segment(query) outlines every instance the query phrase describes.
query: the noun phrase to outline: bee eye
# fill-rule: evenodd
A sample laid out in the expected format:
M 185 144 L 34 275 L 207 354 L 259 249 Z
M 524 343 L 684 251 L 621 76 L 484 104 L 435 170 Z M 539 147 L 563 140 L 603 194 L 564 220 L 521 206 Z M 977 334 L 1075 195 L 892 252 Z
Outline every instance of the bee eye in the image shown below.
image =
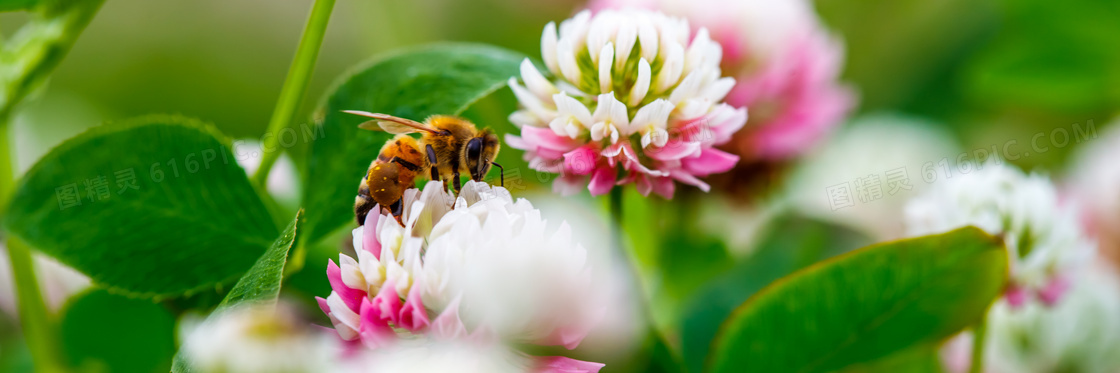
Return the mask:
M 482 138 L 476 137 L 468 141 L 467 148 L 467 160 L 479 160 L 481 154 L 483 143 Z

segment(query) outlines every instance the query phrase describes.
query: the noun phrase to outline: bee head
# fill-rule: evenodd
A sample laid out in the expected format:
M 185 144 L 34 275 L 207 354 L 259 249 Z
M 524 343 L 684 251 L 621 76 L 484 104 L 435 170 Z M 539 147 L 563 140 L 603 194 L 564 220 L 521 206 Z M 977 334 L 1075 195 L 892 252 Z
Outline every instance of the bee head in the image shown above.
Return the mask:
M 488 129 L 480 131 L 478 136 L 471 138 L 465 145 L 464 158 L 466 166 L 470 172 L 472 180 L 481 182 L 490 169 L 500 149 L 500 144 L 497 136 Z

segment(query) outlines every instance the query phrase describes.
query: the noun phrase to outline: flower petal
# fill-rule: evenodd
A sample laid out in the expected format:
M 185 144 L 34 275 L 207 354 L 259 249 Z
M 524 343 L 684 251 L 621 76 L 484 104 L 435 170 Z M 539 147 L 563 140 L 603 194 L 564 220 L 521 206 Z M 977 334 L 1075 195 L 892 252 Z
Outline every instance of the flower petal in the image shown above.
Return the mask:
M 706 176 L 719 173 L 727 172 L 737 164 L 739 160 L 739 156 L 725 152 L 721 150 L 713 148 L 706 148 L 701 150 L 699 156 L 681 159 L 682 167 L 688 172 L 694 175 L 701 176 Z
M 385 282 L 376 296 L 372 301 L 374 316 L 380 319 L 389 321 L 394 324 L 398 324 L 401 305 L 400 298 L 396 290 L 396 284 L 392 278 Z
M 576 175 L 587 175 L 595 168 L 596 160 L 598 153 L 594 146 L 590 145 L 586 145 L 564 154 L 564 163 L 566 172 Z
M 427 327 L 430 323 L 427 313 L 422 300 L 421 286 L 414 284 L 407 297 L 398 317 L 400 327 L 412 331 L 419 331 Z
M 521 76 L 528 90 L 535 94 L 535 96 L 543 100 L 558 92 L 557 88 L 542 75 L 528 58 L 525 58 L 520 65 Z
M 614 187 L 617 175 L 617 171 L 613 168 L 609 167 L 600 167 L 595 169 L 588 185 L 588 188 L 592 196 L 597 196 L 606 194 Z
M 366 295 L 365 291 L 348 287 L 343 281 L 340 267 L 332 260 L 328 258 L 327 276 L 333 290 L 344 304 L 353 312 L 357 312 L 359 308 L 361 300 L 365 298 Z
M 536 369 L 532 371 L 535 373 L 598 373 L 606 364 L 577 360 L 565 357 L 557 356 L 549 356 L 547 357 L 537 357 Z
M 361 320 L 359 334 L 362 344 L 371 349 L 375 349 L 390 345 L 396 336 L 386 320 L 379 317 L 376 307 L 370 302 L 368 298 L 364 298 L 360 306 L 360 316 Z
M 614 58 L 614 47 L 613 43 L 609 42 L 602 48 L 598 58 L 599 74 L 600 93 L 607 93 L 613 91 L 612 70 Z
M 631 89 L 629 100 L 630 106 L 638 106 L 645 97 L 649 90 L 652 77 L 651 67 L 648 61 L 644 58 L 639 60 L 638 69 L 638 74 L 637 79 Z
M 542 57 L 546 65 L 553 74 L 559 75 L 560 73 L 557 55 L 558 43 L 557 28 L 555 22 L 549 22 L 545 27 L 542 36 L 541 41 Z

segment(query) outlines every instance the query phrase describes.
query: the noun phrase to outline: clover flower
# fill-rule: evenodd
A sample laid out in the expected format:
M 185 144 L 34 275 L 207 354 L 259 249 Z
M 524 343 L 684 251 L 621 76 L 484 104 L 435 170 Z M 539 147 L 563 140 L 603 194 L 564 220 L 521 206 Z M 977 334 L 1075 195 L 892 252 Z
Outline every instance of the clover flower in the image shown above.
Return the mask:
M 967 225 L 974 225 L 994 235 L 1002 236 L 1010 254 L 1011 283 L 1005 294 L 1006 300 L 1013 306 L 1021 306 L 1032 296 L 1048 305 L 1054 305 L 1070 286 L 1070 272 L 1095 252 L 1094 244 L 1087 240 L 1078 222 L 1078 216 L 1073 206 L 1061 204 L 1053 184 L 1044 176 L 1036 174 L 1026 175 L 1014 168 L 994 161 L 990 161 L 967 173 L 958 175 L 934 185 L 928 193 L 909 202 L 905 210 L 907 229 L 911 235 L 922 235 L 942 232 Z
M 838 82 L 844 59 L 843 45 L 821 23 L 814 11 L 811 2 L 806 0 L 769 1 L 761 0 L 593 0 L 589 6 L 593 9 L 615 9 L 631 7 L 658 10 L 667 14 L 684 17 L 694 24 L 710 31 L 711 38 L 722 46 L 723 53 L 722 68 L 738 81 L 725 99 L 727 103 L 737 107 L 743 106 L 752 108 L 751 124 L 738 133 L 724 148 L 748 161 L 777 161 L 804 154 L 842 120 L 854 105 L 854 94 Z
M 1092 134 L 1093 140 L 1078 149 L 1073 160 L 1069 180 L 1069 196 L 1076 200 L 1085 213 L 1084 219 L 1090 233 L 1097 238 L 1102 253 L 1110 257 L 1114 263 L 1120 263 L 1120 223 L 1120 183 L 1120 167 L 1115 166 L 1120 159 L 1120 119 L 1112 121 L 1107 128 L 1103 128 L 1098 140 L 1094 127 Z M 1092 122 L 1088 122 L 1088 126 L 1093 127 Z
M 334 371 L 336 358 L 341 347 L 328 335 L 314 328 L 307 322 L 300 319 L 290 307 L 282 304 L 276 307 L 261 305 L 249 305 L 239 306 L 211 315 L 206 321 L 199 323 L 184 322 L 188 337 L 184 341 L 183 354 L 193 367 L 203 372 L 242 372 L 247 373 L 262 372 L 311 372 Z
M 353 233 L 357 260 L 341 253 L 339 263 L 329 262 L 327 273 L 333 293 L 318 302 L 343 340 L 357 341 L 373 350 L 395 345 L 404 335 L 433 341 L 464 340 L 489 343 L 505 342 L 576 347 L 596 321 L 604 300 L 591 282 L 584 249 L 572 240 L 572 234 L 566 223 L 551 231 L 539 213 L 526 199 L 514 201 L 506 189 L 468 181 L 457 199 L 436 183 L 429 183 L 422 192 L 412 189 L 405 193 L 401 225 L 392 216 L 372 214 Z
M 1120 278 L 1112 267 L 1098 263 L 1084 266 L 1071 275 L 1077 278 L 1065 300 L 1052 307 L 1030 304 L 1017 308 L 1004 301 L 995 303 L 988 317 L 988 337 L 985 352 L 985 372 L 1046 372 L 1067 371 L 1090 372 L 1120 372 L 1120 357 L 1115 352 L 1120 350 L 1120 320 L 1114 316 L 1120 313 Z M 968 372 L 972 337 L 969 333 L 963 333 L 945 346 L 942 357 L 947 372 Z
M 686 20 L 646 10 L 604 10 L 594 15 L 586 10 L 559 24 L 549 23 L 544 29 L 541 48 L 544 62 L 554 79 L 546 78 L 527 58 L 521 65 L 522 86 L 514 77 L 508 83 L 522 106 L 509 119 L 521 129 L 520 135 L 507 135 L 506 144 L 525 151 L 525 159 L 538 171 L 562 174 L 553 187 L 562 194 L 573 194 L 585 186 L 594 195 L 605 194 L 617 185 L 633 184 L 644 195 L 654 192 L 671 199 L 675 189 L 675 181 L 709 190 L 709 185 L 698 178 L 730 170 L 740 158 L 713 147 L 728 142 L 747 120 L 747 111 L 721 102 L 736 83 L 733 78 L 721 77 L 722 50 L 703 27 L 693 35 Z

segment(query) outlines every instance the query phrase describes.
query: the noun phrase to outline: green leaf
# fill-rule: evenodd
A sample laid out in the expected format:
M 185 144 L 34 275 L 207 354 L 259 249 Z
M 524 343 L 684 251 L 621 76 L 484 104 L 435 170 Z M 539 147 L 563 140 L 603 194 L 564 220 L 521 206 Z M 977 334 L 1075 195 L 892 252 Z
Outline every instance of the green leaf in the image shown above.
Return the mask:
M 211 127 L 189 119 L 167 116 L 152 116 L 95 128 L 63 143 L 41 159 L 23 178 L 9 209 L 5 223 L 8 229 L 36 248 L 91 277 L 93 282 L 130 295 L 158 298 L 172 297 L 234 281 L 247 269 L 279 233 L 256 190 L 249 183 L 244 171 L 239 167 L 224 138 Z
M 741 304 L 754 294 L 779 278 L 824 259 L 844 253 L 870 243 L 868 238 L 849 229 L 797 216 L 784 216 L 768 224 L 765 230 L 769 232 L 749 257 L 735 264 L 733 268 L 694 292 L 692 297 L 687 301 L 681 323 L 682 354 L 690 372 L 703 372 L 704 359 L 708 356 L 712 341 L 716 336 L 723 321 Z
M 294 246 L 304 210 L 300 210 L 293 221 L 280 236 L 235 285 L 218 306 L 218 310 L 244 302 L 262 302 L 268 304 L 274 304 L 279 294 L 285 266 L 290 249 Z
M 291 248 L 295 245 L 298 232 L 304 211 L 300 210 L 293 221 L 267 251 L 262 255 L 248 272 L 240 279 L 214 311 L 212 315 L 218 314 L 232 307 L 245 304 L 257 304 L 267 306 L 273 306 L 279 296 L 282 284 L 284 268 Z M 176 354 L 172 369 L 172 373 L 189 372 L 195 371 L 181 354 Z
M 750 298 L 725 323 L 713 346 L 712 367 L 715 372 L 767 371 L 810 372 L 833 371 L 855 364 L 872 361 L 916 345 L 941 340 L 979 321 L 992 301 L 998 296 L 1005 285 L 1008 267 L 1006 250 L 1001 241 L 972 226 L 943 234 L 890 242 L 871 246 L 814 265 L 777 281 Z
M 320 107 L 321 120 L 312 146 L 302 204 L 307 208 L 307 242 L 314 242 L 348 223 L 354 224 L 353 205 L 359 182 L 385 141 L 392 136 L 386 133 L 360 130 L 356 126 L 365 120 L 360 117 L 339 112 L 347 109 L 377 112 L 418 120 L 437 114 L 458 115 L 476 101 L 505 86 L 507 80 L 518 73 L 519 64 L 525 56 L 501 48 L 478 44 L 432 44 L 399 52 L 375 59 L 341 79 Z
M 912 373 L 939 373 L 943 372 L 939 353 L 940 343 L 930 343 L 916 346 L 870 362 L 853 365 L 842 370 L 843 373 L 897 373 L 901 372 Z
M 79 296 L 66 308 L 61 323 L 61 336 L 63 348 L 71 366 L 85 372 L 125 372 L 148 373 L 167 371 L 174 353 L 175 320 L 173 315 L 161 306 L 149 300 L 135 299 L 111 293 L 102 289 L 96 289 Z
M 0 0 L 0 12 L 17 11 L 30 9 L 34 7 L 38 2 L 38 0 Z

